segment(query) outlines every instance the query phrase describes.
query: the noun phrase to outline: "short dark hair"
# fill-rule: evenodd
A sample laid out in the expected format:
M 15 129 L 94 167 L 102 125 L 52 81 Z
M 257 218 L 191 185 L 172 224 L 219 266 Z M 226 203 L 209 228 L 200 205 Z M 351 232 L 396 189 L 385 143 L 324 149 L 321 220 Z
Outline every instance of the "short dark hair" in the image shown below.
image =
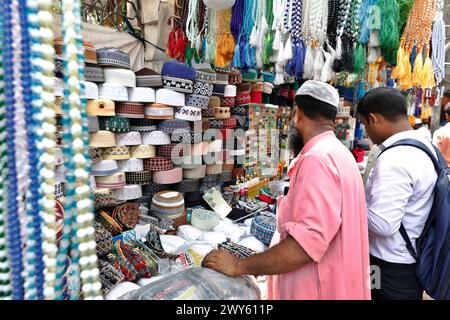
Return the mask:
M 298 107 L 302 110 L 305 116 L 313 120 L 317 120 L 321 118 L 328 119 L 334 121 L 336 117 L 337 113 L 337 108 L 332 105 L 312 97 L 308 95 L 297 95 L 295 99 L 296 99 L 296 103 Z
M 388 87 L 380 87 L 371 90 L 365 94 L 363 98 L 358 102 L 357 109 L 358 113 L 363 116 L 367 116 L 371 113 L 377 113 L 381 115 L 386 119 L 390 121 L 396 121 L 403 117 L 407 117 L 407 105 L 406 100 L 402 94 L 396 89 Z
M 446 90 L 444 93 L 444 96 L 450 99 L 450 90 Z

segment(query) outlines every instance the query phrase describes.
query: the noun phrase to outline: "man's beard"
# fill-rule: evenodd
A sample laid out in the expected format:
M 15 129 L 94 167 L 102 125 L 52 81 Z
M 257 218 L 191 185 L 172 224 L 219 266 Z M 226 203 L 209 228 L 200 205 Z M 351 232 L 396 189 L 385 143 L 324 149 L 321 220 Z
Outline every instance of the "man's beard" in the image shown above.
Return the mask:
M 295 157 L 298 155 L 304 146 L 303 140 L 295 126 L 296 125 L 290 124 L 288 143 L 289 149 L 293 152 Z

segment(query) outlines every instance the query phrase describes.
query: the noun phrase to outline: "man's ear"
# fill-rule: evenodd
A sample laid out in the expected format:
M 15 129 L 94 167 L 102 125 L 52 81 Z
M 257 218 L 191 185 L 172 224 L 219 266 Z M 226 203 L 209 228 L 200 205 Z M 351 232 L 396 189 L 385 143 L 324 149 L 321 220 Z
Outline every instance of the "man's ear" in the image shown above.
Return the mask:
M 379 124 L 381 119 L 380 120 L 380 115 L 375 113 L 369 113 L 369 115 L 367 117 L 368 124 L 371 125 Z

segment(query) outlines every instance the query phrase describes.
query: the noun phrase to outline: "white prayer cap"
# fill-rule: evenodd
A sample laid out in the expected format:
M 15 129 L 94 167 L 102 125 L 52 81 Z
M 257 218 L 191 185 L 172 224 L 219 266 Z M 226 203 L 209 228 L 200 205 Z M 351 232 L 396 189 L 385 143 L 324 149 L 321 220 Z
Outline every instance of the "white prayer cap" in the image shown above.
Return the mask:
M 231 8 L 235 3 L 235 0 L 203 0 L 204 4 L 209 8 L 216 10 L 223 10 Z
M 319 81 L 313 80 L 307 80 L 298 90 L 296 95 L 306 95 L 321 101 L 329 104 L 337 108 L 339 104 L 339 93 L 334 87 L 327 83 Z

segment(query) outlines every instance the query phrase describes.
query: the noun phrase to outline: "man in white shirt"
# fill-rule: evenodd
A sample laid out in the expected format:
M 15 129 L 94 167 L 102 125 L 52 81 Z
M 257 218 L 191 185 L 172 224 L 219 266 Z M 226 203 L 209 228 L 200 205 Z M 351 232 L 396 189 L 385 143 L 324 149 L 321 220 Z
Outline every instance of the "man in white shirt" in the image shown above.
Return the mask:
M 443 127 L 435 131 L 434 135 L 433 136 L 433 142 L 438 148 L 441 152 L 445 159 L 449 167 L 450 165 L 450 102 L 445 108 L 445 110 L 447 122 Z
M 371 265 L 379 266 L 381 273 L 381 288 L 372 290 L 372 299 L 402 300 L 407 299 L 421 299 L 423 291 L 416 278 L 415 270 L 416 264 L 415 258 L 407 251 L 406 244 L 399 231 L 402 223 L 414 247 L 416 240 L 421 234 L 433 203 L 434 187 L 438 176 L 428 155 L 419 149 L 409 146 L 398 146 L 386 151 L 380 155 L 369 177 L 366 187 L 366 195 L 371 261 Z M 408 122 L 406 101 L 400 92 L 392 88 L 376 88 L 365 95 L 358 104 L 358 112 L 371 140 L 383 150 L 397 141 L 404 139 L 414 139 L 423 143 L 436 154 L 429 140 L 419 131 L 413 130 Z

